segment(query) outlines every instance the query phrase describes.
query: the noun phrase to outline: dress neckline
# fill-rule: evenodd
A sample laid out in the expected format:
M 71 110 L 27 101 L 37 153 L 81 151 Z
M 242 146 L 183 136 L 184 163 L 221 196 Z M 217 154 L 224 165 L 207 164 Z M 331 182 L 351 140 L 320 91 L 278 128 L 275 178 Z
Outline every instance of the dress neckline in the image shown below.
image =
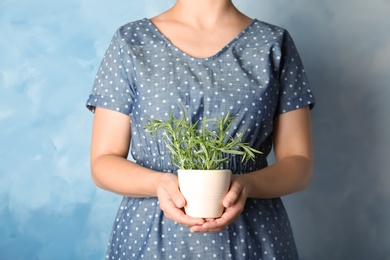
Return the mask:
M 174 48 L 174 50 L 184 56 L 188 56 L 191 60 L 204 61 L 211 60 L 219 56 L 223 53 L 239 39 L 257 22 L 256 18 L 252 19 L 252 21 L 235 37 L 232 40 L 216 53 L 208 57 L 194 57 L 187 53 L 182 50 L 173 44 L 154 24 L 149 18 L 144 18 L 144 20 L 148 22 L 149 26 L 157 33 L 157 36 L 161 37 L 170 47 Z

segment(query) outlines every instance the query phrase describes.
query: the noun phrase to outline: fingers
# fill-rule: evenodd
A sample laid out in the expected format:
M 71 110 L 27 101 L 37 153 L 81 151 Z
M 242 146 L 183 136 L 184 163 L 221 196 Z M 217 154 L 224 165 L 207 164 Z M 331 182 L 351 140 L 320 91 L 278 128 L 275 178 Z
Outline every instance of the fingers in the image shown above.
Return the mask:
M 240 175 L 234 175 L 232 178 L 232 180 L 230 188 L 223 201 L 223 204 L 225 208 L 228 208 L 236 203 L 239 199 L 241 195 L 244 195 L 241 193 L 245 193 L 245 201 L 246 199 L 247 194 L 244 184 L 242 183 L 242 179 Z
M 235 204 L 241 193 L 242 188 L 240 184 L 236 182 L 232 182 L 230 189 L 226 195 L 223 201 L 223 204 L 225 208 L 229 208 L 231 205 Z
M 171 219 L 182 225 L 190 227 L 190 226 L 201 225 L 204 223 L 204 220 L 200 218 L 193 218 L 185 214 L 182 208 L 183 208 L 186 202 L 178 187 L 177 177 L 175 175 L 169 176 L 167 175 L 161 182 L 157 189 L 157 194 L 159 201 L 160 207 L 166 217 Z
M 178 208 L 172 203 L 172 205 L 165 207 L 164 214 L 167 218 L 171 219 L 182 225 L 189 227 L 198 225 L 202 225 L 204 222 L 204 220 L 202 219 L 193 218 L 185 214 L 183 210 Z
M 221 217 L 216 219 L 207 219 L 203 225 L 192 226 L 190 229 L 191 232 L 218 232 L 225 228 L 234 221 L 240 216 L 244 208 L 246 199 L 246 194 L 243 192 L 241 192 L 236 200 L 235 199 L 236 203 L 225 209 L 225 211 Z
M 237 215 L 237 211 L 233 209 L 229 208 L 224 213 L 220 218 L 210 221 L 206 221 L 204 224 L 200 225 L 192 226 L 190 229 L 191 232 L 218 232 L 224 229 L 225 228 L 236 219 L 237 219 L 240 214 L 239 212 Z
M 167 174 L 160 183 L 158 187 L 157 193 L 161 209 L 166 217 L 171 219 L 182 225 L 189 227 L 191 232 L 218 232 L 225 228 L 239 217 L 244 208 L 247 197 L 247 193 L 244 185 L 240 180 L 239 176 L 235 176 L 232 180 L 230 188 L 223 201 L 225 211 L 220 218 L 214 219 L 193 218 L 185 214 L 183 208 L 186 202 L 184 197 L 179 189 L 178 184 L 177 176 L 173 175 Z
M 182 208 L 184 207 L 185 202 L 184 197 L 181 203 L 181 196 L 175 195 L 179 198 L 174 203 L 175 199 L 165 190 L 166 191 L 162 191 L 159 195 L 160 207 L 166 217 L 171 219 L 182 225 L 188 226 L 201 225 L 205 222 L 203 221 L 205 220 L 197 218 L 193 218 L 185 214 Z M 184 206 L 177 206 L 178 204 Z
M 184 207 L 186 202 L 184 197 L 183 196 L 180 192 L 179 192 L 172 194 L 171 197 L 174 202 L 176 207 L 181 209 L 182 208 Z

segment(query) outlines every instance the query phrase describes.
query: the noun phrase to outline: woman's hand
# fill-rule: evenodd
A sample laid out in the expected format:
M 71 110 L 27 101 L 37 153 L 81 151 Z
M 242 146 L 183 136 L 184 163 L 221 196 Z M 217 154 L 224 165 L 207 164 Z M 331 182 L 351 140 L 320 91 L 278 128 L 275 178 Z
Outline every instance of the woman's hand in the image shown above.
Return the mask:
M 220 231 L 225 228 L 239 217 L 242 212 L 243 212 L 248 195 L 247 188 L 241 175 L 236 174 L 232 176 L 231 186 L 223 201 L 223 204 L 225 208 L 224 212 L 220 218 L 212 219 L 205 219 L 205 223 L 191 227 L 191 232 L 216 232 Z
M 201 218 L 194 218 L 189 216 L 184 213 L 183 208 L 186 202 L 184 197 L 179 189 L 178 183 L 178 179 L 176 175 L 168 173 L 163 173 L 159 179 L 156 190 L 157 190 L 157 196 L 159 201 L 160 207 L 166 217 L 175 221 L 180 224 L 185 226 L 190 227 L 198 225 L 203 225 L 205 222 L 205 220 Z

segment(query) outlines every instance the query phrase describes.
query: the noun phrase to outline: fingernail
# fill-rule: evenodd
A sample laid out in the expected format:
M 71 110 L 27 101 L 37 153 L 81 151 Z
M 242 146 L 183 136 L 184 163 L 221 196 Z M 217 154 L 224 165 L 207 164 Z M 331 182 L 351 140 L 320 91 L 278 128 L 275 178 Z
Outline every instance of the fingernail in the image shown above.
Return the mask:
M 176 206 L 178 207 L 182 207 L 183 205 L 183 199 L 180 198 L 176 200 Z

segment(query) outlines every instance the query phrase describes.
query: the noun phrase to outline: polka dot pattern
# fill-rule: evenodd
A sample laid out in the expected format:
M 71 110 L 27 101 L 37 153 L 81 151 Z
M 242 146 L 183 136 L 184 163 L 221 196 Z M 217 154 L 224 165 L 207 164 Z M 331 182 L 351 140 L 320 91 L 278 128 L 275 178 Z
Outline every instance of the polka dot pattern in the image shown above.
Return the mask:
M 154 139 L 144 131 L 144 127 L 150 118 L 163 119 L 167 118 L 171 110 L 175 117 L 181 115 L 180 104 L 184 105 L 188 117 L 193 121 L 224 116 L 228 111 L 237 117 L 231 129 L 231 135 L 244 131 L 244 141 L 263 152 L 255 161 L 242 166 L 240 157 L 236 156 L 223 168 L 229 168 L 236 174 L 242 174 L 268 166 L 266 159 L 272 147 L 273 120 L 275 116 L 305 106 L 313 106 L 315 101 L 310 89 L 300 58 L 289 33 L 281 28 L 255 20 L 234 39 L 219 52 L 209 58 L 194 58 L 174 46 L 147 18 L 121 26 L 115 34 L 99 68 L 87 106 L 92 111 L 98 106 L 117 111 L 131 116 L 132 134 L 131 152 L 133 157 L 140 165 L 163 172 L 176 172 L 169 159 L 170 155 L 161 137 Z M 218 233 L 191 234 L 188 229 L 166 218 L 160 209 L 156 198 L 139 199 L 125 197 L 122 202 L 115 222 L 106 259 L 298 259 L 297 254 L 287 214 L 280 199 L 262 200 L 249 199 L 240 218 L 226 229 Z

